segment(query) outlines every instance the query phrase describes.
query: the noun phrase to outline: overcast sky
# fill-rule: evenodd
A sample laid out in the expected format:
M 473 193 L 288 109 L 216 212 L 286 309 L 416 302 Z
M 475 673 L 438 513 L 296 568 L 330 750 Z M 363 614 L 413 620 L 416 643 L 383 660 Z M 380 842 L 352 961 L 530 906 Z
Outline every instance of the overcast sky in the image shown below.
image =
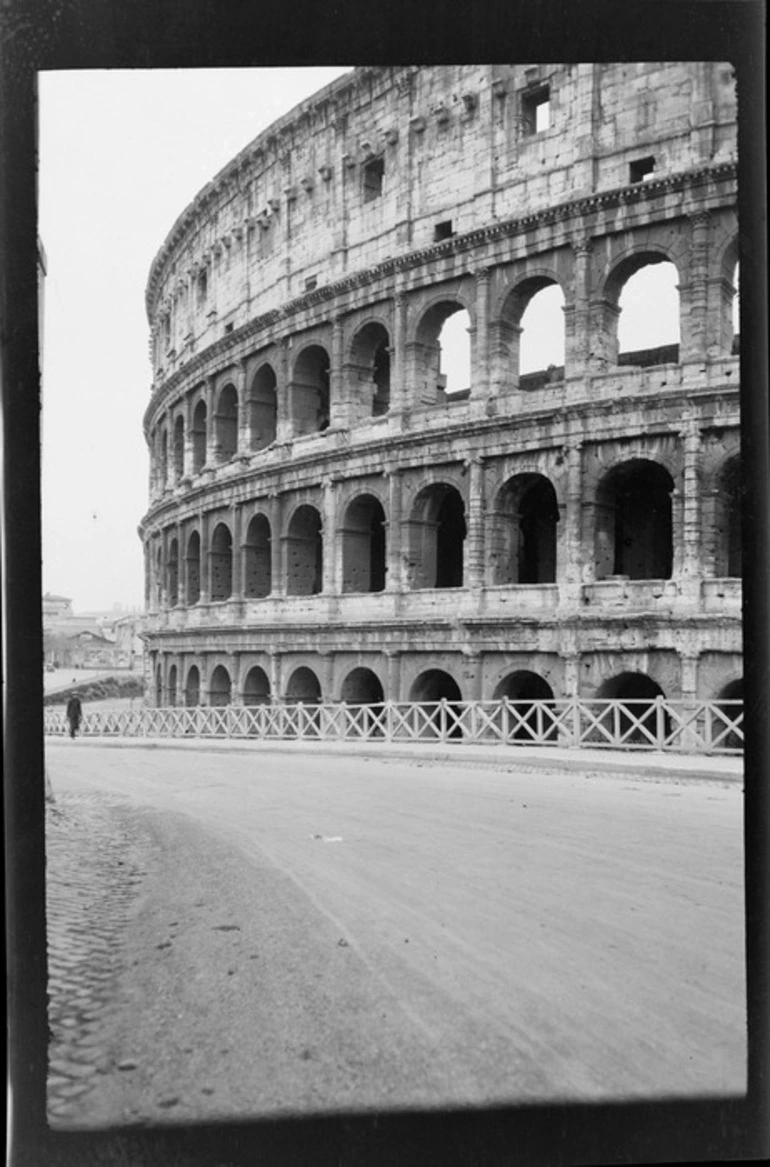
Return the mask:
M 150 263 L 177 217 L 206 183 L 263 128 L 349 68 L 320 68 L 156 71 L 122 70 L 45 73 L 40 75 L 39 231 L 47 257 L 43 368 L 43 590 L 71 597 L 76 612 L 143 605 L 143 556 L 136 530 L 148 501 L 148 456 L 141 426 L 151 382 L 144 294 Z M 637 291 L 675 331 L 676 293 Z M 522 372 L 548 364 L 537 351 L 526 351 L 522 341 Z M 661 338 L 628 337 L 628 348 L 670 342 L 676 335 Z M 529 319 L 524 339 L 530 341 L 540 330 Z M 468 385 L 468 373 L 459 368 L 455 388 Z M 547 341 L 554 332 L 546 317 L 542 330 Z

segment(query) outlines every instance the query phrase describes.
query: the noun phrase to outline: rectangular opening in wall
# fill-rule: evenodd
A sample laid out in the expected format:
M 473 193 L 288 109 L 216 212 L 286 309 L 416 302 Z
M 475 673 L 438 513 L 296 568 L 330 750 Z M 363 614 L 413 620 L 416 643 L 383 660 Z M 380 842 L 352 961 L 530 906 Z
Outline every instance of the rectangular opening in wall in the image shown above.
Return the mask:
M 318 282 L 317 277 L 313 276 L 305 279 L 305 291 L 311 291 L 317 288 Z
M 199 274 L 197 288 L 198 286 L 198 301 L 200 305 L 206 301 L 207 293 L 207 272 L 204 270 Z
M 379 197 L 382 192 L 384 169 L 384 162 L 382 158 L 374 158 L 365 163 L 362 170 L 363 192 L 364 202 L 369 202 Z
M 654 173 L 655 160 L 653 156 L 643 158 L 630 162 L 630 170 L 629 179 L 632 184 L 642 182 L 650 178 Z
M 434 228 L 434 242 L 439 242 L 451 238 L 454 233 L 451 219 L 436 224 Z
M 521 99 L 522 123 L 524 134 L 536 134 L 547 130 L 551 124 L 550 86 L 546 85 L 541 85 L 524 93 Z
M 225 325 L 225 334 L 229 334 L 232 333 L 233 329 L 233 323 L 229 323 Z

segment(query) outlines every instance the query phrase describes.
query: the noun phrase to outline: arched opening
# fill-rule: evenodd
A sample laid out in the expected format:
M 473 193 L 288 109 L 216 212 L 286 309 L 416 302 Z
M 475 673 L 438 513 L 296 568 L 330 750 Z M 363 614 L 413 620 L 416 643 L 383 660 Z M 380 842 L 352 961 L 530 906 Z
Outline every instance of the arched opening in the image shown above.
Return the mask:
M 515 476 L 507 481 L 500 492 L 490 527 L 489 559 L 492 583 L 497 584 L 535 584 L 554 583 L 556 576 L 556 561 L 557 527 L 559 512 L 555 491 L 551 482 L 544 476 L 533 472 Z
M 597 698 L 616 701 L 621 703 L 615 710 L 608 710 L 602 719 L 605 726 L 613 726 L 615 734 L 620 738 L 620 744 L 633 743 L 651 744 L 650 734 L 654 739 L 657 733 L 656 698 L 665 696 L 661 687 L 646 674 L 628 671 L 607 679 L 598 689 Z M 666 713 L 663 718 L 663 731 L 667 736 L 670 731 L 670 719 Z M 625 707 L 622 702 L 629 702 Z
M 322 346 L 312 344 L 302 352 L 295 363 L 290 389 L 290 410 L 294 434 L 299 435 L 325 431 L 330 423 L 330 397 L 329 393 L 330 377 L 330 363 L 328 354 Z
M 264 364 L 256 373 L 251 384 L 251 390 L 248 402 L 248 412 L 251 448 L 255 451 L 264 449 L 275 441 L 277 429 L 277 379 L 274 371 L 269 364 Z
M 155 706 L 160 709 L 163 705 L 163 694 L 162 671 L 161 665 L 159 663 L 156 667 L 155 678 Z
M 513 703 L 513 724 L 510 735 L 514 740 L 556 740 L 558 731 L 547 711 L 553 704 L 554 697 L 553 690 L 546 680 L 538 674 L 528 670 L 519 670 L 503 678 L 496 687 L 493 699 L 500 700 L 506 698 Z M 544 702 L 550 703 L 543 707 Z
M 370 705 L 381 704 L 384 699 L 384 693 L 382 685 L 378 677 L 372 670 L 362 667 L 357 667 L 347 674 L 341 688 L 340 699 L 348 704 L 359 705 Z
M 249 524 L 244 547 L 245 569 L 244 593 L 247 598 L 264 598 L 272 592 L 271 526 L 267 518 L 262 514 L 253 516 Z
M 200 673 L 197 666 L 193 665 L 188 669 L 185 688 L 185 704 L 188 708 L 200 705 Z
M 385 535 L 385 513 L 379 501 L 371 495 L 363 495 L 352 501 L 345 512 L 342 530 L 342 589 L 343 593 L 358 592 L 381 592 L 385 585 L 386 554 Z
M 161 548 L 159 547 L 156 552 L 155 563 L 155 602 L 157 610 L 162 607 L 163 599 L 163 561 Z
M 617 304 L 618 314 L 617 329 L 618 365 L 645 367 L 666 363 L 676 363 L 679 359 L 680 329 L 680 310 L 677 267 L 656 253 L 647 253 L 626 262 L 615 274 L 614 283 L 618 293 Z
M 188 540 L 186 558 L 186 574 L 187 584 L 186 599 L 188 606 L 197 603 L 200 598 L 200 537 L 198 531 L 193 531 Z
M 290 704 L 317 704 L 321 702 L 321 690 L 320 683 L 316 675 L 310 668 L 303 666 L 293 670 L 286 687 L 286 702 Z
M 412 684 L 410 691 L 410 701 L 426 706 L 425 712 L 431 716 L 433 729 L 427 726 L 423 730 L 424 736 L 439 736 L 445 732 L 452 738 L 462 738 L 462 729 L 454 720 L 453 714 L 459 712 L 455 705 L 463 700 L 460 688 L 452 676 L 440 669 L 429 669 L 419 675 Z M 436 707 L 443 699 L 450 703 L 448 715 L 445 720 L 440 716 Z
M 448 400 L 459 400 L 468 396 L 470 383 L 470 316 L 460 302 L 448 300 L 432 306 L 419 322 L 415 341 L 410 347 L 415 364 L 414 375 L 417 397 L 416 404 L 432 405 L 444 403 Z
M 370 416 L 381 416 L 387 413 L 390 405 L 390 341 L 388 333 L 384 326 L 376 322 L 370 322 L 357 332 L 351 345 L 350 360 L 346 368 L 346 385 L 354 419 L 363 419 Z
M 243 688 L 243 703 L 246 707 L 270 703 L 270 683 L 267 674 L 261 667 L 255 666 L 250 669 L 246 676 Z
M 179 599 L 179 545 L 177 539 L 175 538 L 170 541 L 168 554 L 167 573 L 167 580 L 168 602 L 170 606 L 176 606 Z
M 288 595 L 310 595 L 320 593 L 322 589 L 323 559 L 322 524 L 318 511 L 312 506 L 304 504 L 298 507 L 292 516 L 289 525 L 286 540 L 286 590 Z
M 176 665 L 171 665 L 168 676 L 168 691 L 167 702 L 169 706 L 174 707 L 177 703 L 177 696 L 178 674 Z
M 220 392 L 214 417 L 215 429 L 216 460 L 221 463 L 230 459 L 236 454 L 238 446 L 238 397 L 236 389 L 232 384 L 227 384 Z
M 564 295 L 559 283 L 549 283 L 539 287 L 527 302 L 519 321 L 519 387 L 523 390 L 535 390 L 564 379 L 565 365 L 565 338 Z M 531 289 L 534 285 L 532 281 L 523 287 Z
M 228 706 L 231 702 L 231 679 L 228 671 L 223 665 L 218 665 L 213 671 L 211 678 L 209 690 L 209 702 L 211 706 L 219 707 Z
M 228 527 L 223 523 L 219 523 L 214 531 L 211 543 L 210 568 L 211 572 L 211 601 L 219 601 L 227 599 L 232 593 L 232 537 Z
M 193 413 L 192 428 L 192 468 L 194 473 L 198 472 L 204 467 L 206 460 L 207 434 L 207 410 L 205 402 L 201 398 L 196 405 Z
M 437 484 L 426 488 L 417 497 L 409 523 L 409 563 L 412 588 L 449 588 L 463 586 L 463 561 L 464 541 L 467 533 L 462 496 L 455 487 L 444 484 Z
M 596 498 L 595 549 L 596 579 L 602 579 L 612 575 L 623 576 L 633 580 L 671 578 L 673 558 L 672 509 L 671 496 L 674 486 L 670 473 L 660 464 L 644 459 L 632 459 L 612 469 L 600 483 Z
M 183 477 L 184 471 L 184 446 L 185 442 L 184 423 L 183 417 L 181 415 L 176 418 L 174 425 L 173 438 L 173 466 L 174 478 L 177 483 Z

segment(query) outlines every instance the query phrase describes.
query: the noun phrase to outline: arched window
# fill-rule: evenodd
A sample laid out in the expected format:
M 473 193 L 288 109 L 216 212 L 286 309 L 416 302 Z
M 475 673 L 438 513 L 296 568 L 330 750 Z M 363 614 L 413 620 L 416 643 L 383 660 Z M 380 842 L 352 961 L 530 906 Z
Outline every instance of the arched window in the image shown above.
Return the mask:
M 174 707 L 177 703 L 177 693 L 178 675 L 176 665 L 171 665 L 169 670 L 168 679 L 168 697 L 167 702 L 169 706 Z
M 262 668 L 255 666 L 249 670 L 244 681 L 243 694 L 243 705 L 252 706 L 270 703 L 270 684 L 268 676 Z
M 424 315 L 417 328 L 415 342 L 411 345 L 412 359 L 415 363 L 414 378 L 417 391 L 417 404 L 430 405 L 441 404 L 449 400 L 457 400 L 468 396 L 470 383 L 470 318 L 463 305 L 456 301 L 448 300 L 432 306 Z
M 287 683 L 285 699 L 287 703 L 317 704 L 321 702 L 321 685 L 316 675 L 310 668 L 302 666 L 293 671 Z
M 562 380 L 564 376 L 565 356 L 565 338 L 564 295 L 560 285 L 553 283 L 540 287 L 529 299 L 519 321 L 521 332 L 519 339 L 519 387 L 523 390 L 534 390 Z
M 670 579 L 672 571 L 673 555 L 671 494 L 674 486 L 671 476 L 663 466 L 647 459 L 632 459 L 613 468 L 601 482 L 596 496 L 595 551 L 596 578 L 601 579 L 611 575 L 619 575 L 634 579 Z
M 228 706 L 231 702 L 231 678 L 226 668 L 219 664 L 213 671 L 211 678 L 209 689 L 210 705 L 218 707 Z
M 177 483 L 184 473 L 184 418 L 180 415 L 174 423 L 174 481 Z
M 290 387 L 290 409 L 294 433 L 300 435 L 324 431 L 330 425 L 330 412 L 329 379 L 330 365 L 328 354 L 324 348 L 318 345 L 311 345 L 301 353 L 296 362 Z
M 167 572 L 167 580 L 168 602 L 170 606 L 176 606 L 179 599 L 179 547 L 177 539 L 173 538 L 169 545 Z
M 679 358 L 680 330 L 680 311 L 677 270 L 674 264 L 654 253 L 627 262 L 616 274 L 616 283 L 619 290 L 617 305 L 619 314 L 617 326 L 618 364 L 622 366 L 647 366 L 677 362 Z
M 438 669 L 429 669 L 420 674 L 411 686 L 409 700 L 426 706 L 425 713 L 431 717 L 431 722 L 421 725 L 420 736 L 427 737 L 439 736 L 444 730 L 452 738 L 462 737 L 462 729 L 456 723 L 453 716 L 455 703 L 463 701 L 461 691 L 456 681 L 445 671 Z M 442 716 L 436 707 L 443 699 L 450 703 L 450 712 L 442 726 Z
M 238 446 L 238 397 L 237 392 L 233 385 L 227 384 L 220 392 L 214 417 L 215 429 L 216 456 L 218 462 L 225 462 L 236 454 Z
M 506 698 L 513 703 L 511 737 L 516 740 L 555 740 L 559 732 L 553 723 L 553 719 L 548 717 L 547 710 L 554 698 L 553 690 L 547 681 L 538 674 L 528 670 L 519 670 L 503 678 L 497 686 L 494 693 L 494 699 L 499 700 Z M 544 701 L 550 704 L 544 707 Z
M 390 405 L 390 342 L 388 333 L 384 326 L 376 322 L 370 322 L 357 332 L 351 345 L 350 358 L 345 367 L 346 391 L 351 409 L 351 420 L 362 420 L 372 416 L 381 416 L 387 413 Z
M 624 745 L 639 742 L 652 745 L 650 738 L 657 734 L 657 720 L 654 702 L 656 698 L 665 696 L 661 687 L 646 674 L 635 672 L 624 672 L 614 677 L 609 678 L 598 688 L 597 697 L 627 703 L 625 707 L 622 703 L 617 710 L 608 710 L 602 717 L 602 722 L 607 728 L 611 726 Z M 668 734 L 670 727 L 670 719 L 666 713 L 663 719 L 664 733 Z
M 467 533 L 462 496 L 455 487 L 444 484 L 435 484 L 424 489 L 417 497 L 408 523 L 411 588 L 449 588 L 463 586 L 464 542 Z
M 200 705 L 200 673 L 197 665 L 193 665 L 188 669 L 185 688 L 185 704 L 188 708 Z
M 308 595 L 321 593 L 322 587 L 323 559 L 322 524 L 318 511 L 310 505 L 301 505 L 295 510 L 289 524 L 286 542 L 286 591 L 288 595 Z
M 370 705 L 383 703 L 384 697 L 383 687 L 377 675 L 370 668 L 358 667 L 349 672 L 342 683 L 340 699 L 349 704 L 358 705 L 363 704 Z
M 385 513 L 379 501 L 371 495 L 362 495 L 351 502 L 345 512 L 342 530 L 342 589 L 343 593 L 356 592 L 379 592 L 384 589 L 386 566 L 385 531 Z
M 199 400 L 194 410 L 192 425 L 192 468 L 194 473 L 200 472 L 206 461 L 207 437 L 207 409 L 204 400 Z
M 244 547 L 245 561 L 245 570 L 244 593 L 247 598 L 264 598 L 272 592 L 272 567 L 271 528 L 268 519 L 263 515 L 255 515 L 249 523 Z
M 220 601 L 229 598 L 232 593 L 232 538 L 229 528 L 223 523 L 219 523 L 213 533 L 211 545 L 211 601 Z
M 200 537 L 198 531 L 193 531 L 190 535 L 187 543 L 186 564 L 186 578 L 187 582 L 186 599 L 188 605 L 196 604 L 200 598 Z
M 556 536 L 559 513 L 555 491 L 550 481 L 541 474 L 526 473 L 515 476 L 506 482 L 499 494 L 490 527 L 489 563 L 492 584 L 533 584 L 554 583 L 556 576 Z
M 256 373 L 252 381 L 250 395 L 248 401 L 248 413 L 251 449 L 257 451 L 265 448 L 275 441 L 277 429 L 277 384 L 275 372 L 269 364 L 264 364 Z

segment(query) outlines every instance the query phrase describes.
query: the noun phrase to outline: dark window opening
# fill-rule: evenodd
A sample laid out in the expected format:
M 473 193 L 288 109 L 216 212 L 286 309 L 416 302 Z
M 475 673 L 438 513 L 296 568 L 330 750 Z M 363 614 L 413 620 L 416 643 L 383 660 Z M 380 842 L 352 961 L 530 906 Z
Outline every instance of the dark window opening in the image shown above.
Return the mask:
M 390 351 L 387 343 L 383 342 L 375 351 L 374 360 L 374 381 L 376 388 L 372 403 L 372 416 L 383 416 L 388 413 L 390 402 Z
M 455 719 L 461 712 L 459 703 L 463 700 L 461 691 L 453 677 L 442 670 L 432 669 L 418 675 L 411 688 L 409 697 L 410 701 L 427 705 L 426 711 L 434 720 L 431 724 L 421 726 L 420 737 L 435 737 L 440 735 L 443 730 L 451 738 L 462 738 L 462 729 Z M 436 705 L 444 699 L 448 704 L 445 713 L 438 710 Z
M 498 700 L 506 698 L 513 703 L 510 736 L 515 740 L 556 740 L 558 736 L 558 728 L 553 717 L 549 717 L 547 710 L 554 697 L 553 690 L 545 679 L 534 672 L 523 670 L 508 675 L 500 682 L 493 696 Z M 543 709 L 542 702 L 548 702 L 549 706 Z
M 186 559 L 186 575 L 187 579 L 186 598 L 188 605 L 196 604 L 200 598 L 200 538 L 197 532 L 193 532 L 188 541 Z
M 211 600 L 216 601 L 225 600 L 232 595 L 232 537 L 226 525 L 220 523 L 216 528 L 212 539 L 210 560 L 211 578 Z
M 187 707 L 192 707 L 200 705 L 200 675 L 197 666 L 191 666 L 188 672 L 185 689 L 185 703 Z
M 525 133 L 529 135 L 533 135 L 547 130 L 551 123 L 550 90 L 549 86 L 545 85 L 523 94 L 521 99 L 522 119 L 522 126 Z
M 652 175 L 654 171 L 655 161 L 654 156 L 650 156 L 630 162 L 629 179 L 632 184 L 643 182 Z
M 249 522 L 245 547 L 245 597 L 250 598 L 263 598 L 269 595 L 272 589 L 271 542 L 271 530 L 269 520 L 263 515 L 257 515 Z
M 454 234 L 452 222 L 450 219 L 436 224 L 434 228 L 434 242 L 439 242 L 451 238 Z
M 351 503 L 346 512 L 344 521 L 342 551 L 343 557 L 343 572 L 342 589 L 343 593 L 360 592 L 380 592 L 384 589 L 386 568 L 385 535 L 385 514 L 378 500 L 370 496 L 364 496 Z
M 275 442 L 277 423 L 277 409 L 276 376 L 270 365 L 265 365 L 258 372 L 253 380 L 248 406 L 251 449 L 255 451 L 263 449 Z
M 199 274 L 197 287 L 198 293 L 198 300 L 199 304 L 203 304 L 207 298 L 208 286 L 207 272 L 204 271 Z
M 365 164 L 362 171 L 363 179 L 363 195 L 365 203 L 371 201 L 379 197 L 382 192 L 384 169 L 384 161 L 380 158 L 376 158 L 371 160 Z
M 305 291 L 311 291 L 316 289 L 318 285 L 318 280 L 316 276 L 305 278 Z
M 463 553 L 466 530 L 463 500 L 455 490 L 447 493 L 439 508 L 437 518 L 436 549 L 436 570 L 435 587 L 440 588 L 462 587 L 463 583 Z
M 309 505 L 301 505 L 295 512 L 290 522 L 286 539 L 286 586 L 288 595 L 309 595 L 318 594 L 322 591 L 323 569 L 323 536 L 320 516 L 317 510 Z
M 596 578 L 601 579 L 611 575 L 621 575 L 633 580 L 671 578 L 673 561 L 672 502 L 673 480 L 663 466 L 647 460 L 635 460 L 618 467 L 608 475 L 598 492 L 596 506 Z
M 267 675 L 262 668 L 256 666 L 249 670 L 244 683 L 243 694 L 243 705 L 248 706 L 253 706 L 270 703 L 270 683 Z
M 233 331 L 233 323 L 229 323 L 225 325 L 225 334 L 231 334 Z

